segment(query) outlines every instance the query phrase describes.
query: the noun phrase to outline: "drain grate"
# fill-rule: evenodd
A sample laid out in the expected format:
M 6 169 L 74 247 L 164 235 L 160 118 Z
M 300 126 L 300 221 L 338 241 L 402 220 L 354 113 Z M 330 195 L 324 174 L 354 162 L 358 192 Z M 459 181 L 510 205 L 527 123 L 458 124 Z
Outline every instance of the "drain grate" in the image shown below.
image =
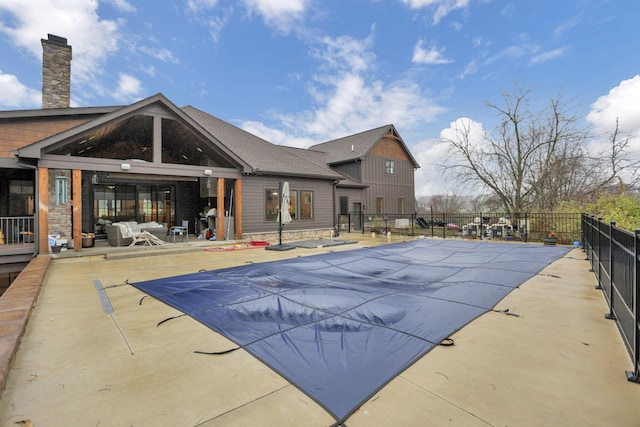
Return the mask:
M 96 289 L 98 293 L 103 309 L 106 314 L 110 314 L 114 312 L 113 308 L 107 295 L 100 281 L 96 279 L 93 282 Z

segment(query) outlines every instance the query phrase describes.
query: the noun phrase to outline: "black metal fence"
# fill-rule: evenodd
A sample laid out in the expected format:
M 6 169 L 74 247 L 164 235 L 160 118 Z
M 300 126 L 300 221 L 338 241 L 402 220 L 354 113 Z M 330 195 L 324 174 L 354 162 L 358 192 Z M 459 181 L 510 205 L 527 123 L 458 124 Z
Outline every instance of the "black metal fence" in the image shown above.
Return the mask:
M 566 213 L 521 213 L 508 215 L 500 212 L 464 212 L 459 213 L 396 214 L 390 213 L 372 215 L 363 213 L 351 213 L 337 217 L 338 231 L 387 233 L 406 235 L 428 235 L 434 237 L 459 237 L 473 239 L 497 239 L 539 242 L 551 232 L 555 233 L 560 244 L 570 244 L 580 240 L 581 234 L 580 214 Z
M 594 217 L 582 214 L 583 246 L 598 283 L 598 288 L 602 290 L 609 307 L 609 312 L 604 316 L 609 319 L 615 320 L 624 342 L 631 356 L 634 366 L 633 371 L 627 371 L 627 377 L 629 381 L 640 383 L 640 320 L 638 314 L 640 303 L 640 283 L 638 279 L 640 272 L 639 250 L 640 246 L 640 228 L 632 232 L 616 227 L 615 222 L 607 223 Z

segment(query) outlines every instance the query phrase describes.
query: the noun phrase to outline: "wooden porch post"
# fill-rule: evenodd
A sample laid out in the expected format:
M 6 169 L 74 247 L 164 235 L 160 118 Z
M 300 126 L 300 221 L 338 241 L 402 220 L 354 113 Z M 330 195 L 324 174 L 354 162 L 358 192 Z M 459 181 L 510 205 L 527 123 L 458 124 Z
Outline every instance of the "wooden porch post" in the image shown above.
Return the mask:
M 49 252 L 48 237 L 48 223 L 49 191 L 48 187 L 49 183 L 49 176 L 47 168 L 38 168 L 38 193 L 37 197 L 38 203 L 37 211 L 38 219 L 38 254 L 46 254 Z
M 242 212 L 243 204 L 242 199 L 242 179 L 236 179 L 235 184 L 235 188 L 234 203 L 233 212 L 235 216 L 235 239 L 242 239 L 243 230 L 242 229 Z
M 81 251 L 82 243 L 82 201 L 81 170 L 74 169 L 72 172 L 72 232 L 74 253 Z
M 217 178 L 217 203 L 216 234 L 216 239 L 220 241 L 225 239 L 224 229 L 225 209 L 224 201 L 225 193 L 225 182 L 224 178 Z

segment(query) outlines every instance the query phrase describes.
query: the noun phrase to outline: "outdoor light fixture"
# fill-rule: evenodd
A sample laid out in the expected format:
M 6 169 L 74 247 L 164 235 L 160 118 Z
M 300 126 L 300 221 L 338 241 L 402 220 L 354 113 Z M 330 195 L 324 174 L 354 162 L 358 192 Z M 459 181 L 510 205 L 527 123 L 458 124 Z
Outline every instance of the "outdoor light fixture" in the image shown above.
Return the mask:
M 94 184 L 94 185 L 99 183 L 98 175 L 97 172 L 94 172 L 92 177 L 91 180 L 92 184 Z
M 128 163 L 122 163 L 121 165 L 121 169 L 124 170 L 129 170 L 131 169 L 131 165 Z
M 205 169 L 204 171 L 204 175 L 207 176 L 212 176 L 212 170 L 210 169 Z

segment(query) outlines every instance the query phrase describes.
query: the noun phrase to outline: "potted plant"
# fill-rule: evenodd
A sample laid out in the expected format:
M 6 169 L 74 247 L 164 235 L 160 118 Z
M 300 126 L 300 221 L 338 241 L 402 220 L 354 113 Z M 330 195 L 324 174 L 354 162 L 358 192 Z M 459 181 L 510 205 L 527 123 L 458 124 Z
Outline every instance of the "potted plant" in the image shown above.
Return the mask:
M 550 231 L 546 236 L 542 238 L 544 246 L 545 245 L 556 245 L 558 239 L 557 235 L 554 231 Z

